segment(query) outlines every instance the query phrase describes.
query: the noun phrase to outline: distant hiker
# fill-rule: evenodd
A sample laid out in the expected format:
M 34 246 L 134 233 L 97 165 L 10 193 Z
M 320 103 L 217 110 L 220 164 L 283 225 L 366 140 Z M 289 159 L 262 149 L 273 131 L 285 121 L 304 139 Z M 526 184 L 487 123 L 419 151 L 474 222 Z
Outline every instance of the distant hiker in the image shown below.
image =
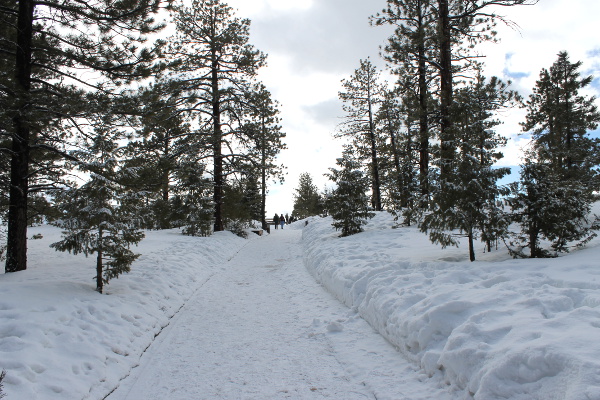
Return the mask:
M 285 217 L 284 218 L 283 213 L 280 218 L 281 229 L 283 230 L 284 226 L 286 222 Z
M 275 214 L 274 218 L 273 219 L 275 225 L 275 229 L 278 229 L 278 225 L 280 224 L 280 217 L 277 215 L 279 214 Z M 282 228 L 283 230 L 283 226 L 282 224 Z

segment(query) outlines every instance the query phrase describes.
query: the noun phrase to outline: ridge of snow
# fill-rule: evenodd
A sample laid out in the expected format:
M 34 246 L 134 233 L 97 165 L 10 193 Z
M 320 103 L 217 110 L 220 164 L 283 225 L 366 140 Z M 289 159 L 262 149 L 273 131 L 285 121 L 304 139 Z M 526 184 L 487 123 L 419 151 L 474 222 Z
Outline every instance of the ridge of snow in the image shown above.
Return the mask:
M 442 249 L 429 243 L 428 238 L 414 227 L 393 229 L 393 218 L 384 211 L 369 222 L 363 233 L 343 238 L 331 226 L 332 218 L 314 219 L 304 228 L 303 236 L 305 264 L 314 277 L 340 300 L 355 310 L 402 353 L 430 375 L 440 375 L 451 391 L 467 399 L 564 400 L 600 399 L 600 349 L 596 343 L 600 334 L 600 272 L 597 261 L 600 257 L 600 249 L 597 239 L 587 248 L 556 259 L 511 260 L 504 249 L 478 256 L 481 261 L 469 262 L 466 247 Z
M 113 390 L 138 362 L 144 351 L 194 292 L 247 242 L 228 232 L 220 232 L 208 238 L 183 236 L 178 230 L 146 232 L 146 237 L 134 251 L 143 254 L 132 266 L 131 272 L 111 281 L 105 288 L 106 296 L 95 293 L 95 258 L 57 252 L 47 246 L 60 239 L 60 229 L 50 226 L 30 227 L 30 234 L 41 232 L 43 239 L 29 241 L 29 267 L 27 271 L 0 275 L 0 368 L 8 372 L 3 382 L 6 400 L 100 399 Z

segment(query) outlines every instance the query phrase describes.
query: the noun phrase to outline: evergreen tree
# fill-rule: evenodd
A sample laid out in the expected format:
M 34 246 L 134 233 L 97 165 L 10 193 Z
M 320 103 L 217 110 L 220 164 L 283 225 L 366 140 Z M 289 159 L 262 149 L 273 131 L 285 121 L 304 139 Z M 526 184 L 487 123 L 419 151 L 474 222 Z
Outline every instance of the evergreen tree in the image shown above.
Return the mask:
M 6 376 L 6 371 L 4 370 L 3 369 L 0 373 L 0 399 L 4 398 L 6 396 L 4 392 L 3 391 L 3 381 Z
M 522 129 L 532 135 L 535 158 L 540 162 L 547 163 L 564 179 L 587 186 L 592 190 L 598 187 L 598 177 L 596 166 L 600 164 L 599 139 L 590 138 L 589 132 L 596 129 L 600 120 L 600 115 L 593 96 L 583 96 L 578 92 L 592 82 L 592 76 L 580 77 L 581 62 L 571 63 L 567 52 L 561 52 L 550 69 L 543 69 L 527 104 L 527 115 Z
M 467 75 L 478 62 L 474 61 L 481 55 L 474 53 L 475 46 L 483 41 L 496 41 L 494 27 L 499 20 L 510 25 L 512 23 L 493 11 L 494 6 L 510 6 L 537 3 L 537 0 L 387 0 L 387 7 L 373 19 L 376 25 L 391 24 L 397 27 L 384 49 L 387 59 L 395 68 L 394 72 L 403 78 L 402 91 L 410 91 L 418 100 L 414 111 L 419 123 L 420 163 L 420 178 L 422 195 L 426 196 L 428 189 L 429 147 L 433 115 L 438 124 L 439 151 L 437 155 L 440 177 L 439 184 L 445 187 L 447 177 L 453 169 L 458 143 L 453 126 L 452 112 L 456 87 L 456 77 Z M 430 93 L 436 93 L 436 104 L 434 110 L 430 98 Z
M 588 194 L 579 187 L 561 181 L 549 164 L 540 163 L 528 159 L 522 167 L 520 181 L 515 189 L 515 194 L 508 200 L 511 206 L 513 221 L 517 222 L 521 228 L 520 232 L 515 234 L 510 244 L 509 250 L 514 257 L 527 257 L 524 250 L 529 247 L 529 258 L 555 257 L 557 252 L 568 251 L 569 242 L 581 240 L 581 246 L 596 236 L 591 232 L 591 228 L 599 228 L 589 220 L 590 204 Z M 551 241 L 553 252 L 543 248 L 541 242 L 544 238 Z
M 522 227 L 511 250 L 515 256 L 525 256 L 523 250 L 528 247 L 530 258 L 554 256 L 558 252 L 567 252 L 571 243 L 585 244 L 596 235 L 593 230 L 598 228 L 598 222 L 590 216 L 592 203 L 596 200 L 594 192 L 598 188 L 599 140 L 590 138 L 589 131 L 597 128 L 600 117 L 594 98 L 580 95 L 578 91 L 591 83 L 592 77 L 580 78 L 579 70 L 581 63 L 570 63 L 567 52 L 561 52 L 550 70 L 543 69 L 527 104 L 527 114 L 523 129 L 532 135 L 533 143 L 522 168 L 521 179 L 511 203 L 515 220 Z M 540 243 L 543 238 L 551 241 L 552 252 L 542 248 Z
M 310 173 L 302 173 L 299 178 L 298 186 L 295 190 L 294 199 L 294 205 L 292 214 L 298 219 L 303 219 L 312 216 L 319 215 L 322 211 L 321 197 L 316 186 L 313 182 Z
M 253 221 L 259 221 L 261 210 L 261 197 L 258 179 L 252 168 L 241 168 L 249 172 L 232 176 L 228 180 L 224 190 L 224 212 L 223 216 L 226 229 L 245 237 L 241 231 L 247 228 L 254 227 Z
M 498 148 L 506 143 L 506 139 L 498 135 L 493 129 L 501 122 L 493 117 L 499 109 L 511 106 L 518 98 L 516 93 L 508 90 L 508 85 L 494 77 L 487 81 L 481 74 L 470 85 L 457 91 L 455 107 L 453 111 L 454 124 L 459 145 L 452 173 L 447 176 L 447 184 L 445 188 L 434 193 L 434 209 L 425 217 L 421 226 L 421 231 L 428 232 L 432 242 L 440 244 L 444 247 L 457 244 L 455 229 L 468 238 L 469 257 L 471 261 L 475 261 L 474 241 L 480 233 L 490 249 L 491 242 L 504 236 L 508 224 L 507 218 L 501 218 L 502 210 L 496 205 L 499 196 L 508 194 L 507 189 L 499 187 L 496 182 L 511 171 L 507 168 L 494 168 L 494 163 L 503 157 Z
M 371 180 L 372 194 L 372 206 L 377 211 L 382 211 L 381 188 L 379 165 L 379 149 L 377 132 L 375 122 L 375 115 L 383 99 L 384 90 L 383 86 L 379 81 L 380 75 L 375 66 L 368 60 L 360 60 L 360 66 L 348 80 L 342 80 L 343 91 L 338 94 L 343 103 L 342 107 L 346 114 L 342 127 L 338 135 L 351 137 L 356 151 L 360 155 L 368 161 Z
M 0 48 L 0 92 L 1 110 L 3 123 L 1 128 L 8 137 L 7 147 L 2 147 L 0 154 L 10 154 L 10 182 L 6 271 L 11 272 L 26 269 L 27 251 L 27 210 L 31 179 L 35 174 L 42 180 L 48 171 L 57 171 L 55 165 L 51 169 L 32 166 L 32 160 L 49 160 L 64 159 L 71 144 L 64 143 L 85 117 L 88 105 L 83 97 L 85 91 L 116 92 L 118 85 L 148 76 L 155 57 L 155 50 L 142 46 L 149 35 L 163 27 L 154 20 L 154 16 L 167 1 L 151 0 L 117 1 L 93 0 L 82 2 L 55 0 L 41 3 L 33 0 L 5 1 L 0 9 L 1 33 Z M 82 80 L 83 72 L 87 70 L 95 71 L 97 77 L 91 81 Z M 44 153 L 35 157 L 34 152 Z
M 510 6 L 532 4 L 536 4 L 538 0 L 437 0 L 433 6 L 437 17 L 436 26 L 436 38 L 438 53 L 437 66 L 439 70 L 439 82 L 440 152 L 439 157 L 441 184 L 445 191 L 446 179 L 451 172 L 458 144 L 453 127 L 453 119 L 451 115 L 454 100 L 455 82 L 455 77 L 461 73 L 461 66 L 468 69 L 471 65 L 477 67 L 475 60 L 479 55 L 472 53 L 475 46 L 481 42 L 496 41 L 496 32 L 494 28 L 498 20 L 511 25 L 512 23 L 490 9 L 495 6 Z
M 212 184 L 209 178 L 205 177 L 205 165 L 193 159 L 185 159 L 179 161 L 179 166 L 174 175 L 173 195 L 169 200 L 169 218 L 172 225 L 177 226 L 184 226 L 182 233 L 186 235 L 195 236 L 209 236 L 212 231 L 213 213 L 214 209 L 212 201 Z
M 90 180 L 79 188 L 62 190 L 55 193 L 55 199 L 63 216 L 53 223 L 64 230 L 62 240 L 50 245 L 59 251 L 65 251 L 75 254 L 83 253 L 87 256 L 96 253 L 96 290 L 102 294 L 104 285 L 121 274 L 130 271 L 130 266 L 139 256 L 130 250 L 130 244 L 136 244 L 143 239 L 144 234 L 136 229 L 135 212 L 137 201 L 134 194 L 128 192 L 119 182 L 118 162 L 115 154 L 118 148 L 109 131 L 100 131 L 89 144 L 89 151 L 79 153 L 77 159 L 89 161 L 84 170 L 90 173 Z
M 429 190 L 429 185 L 427 177 L 427 189 L 424 193 L 420 173 L 420 153 L 421 147 L 418 136 L 419 124 L 415 114 L 411 112 L 413 104 L 409 101 L 415 97 L 405 96 L 401 103 L 396 97 L 396 92 L 388 91 L 377 116 L 377 120 L 382 138 L 389 137 L 382 149 L 386 159 L 393 163 L 393 167 L 384 168 L 388 172 L 384 176 L 386 180 L 385 184 L 389 189 L 388 201 L 398 220 L 402 214 L 404 218 L 403 224 L 409 225 L 414 221 L 419 219 L 420 210 L 427 201 Z
M 226 183 L 227 175 L 232 172 L 225 169 L 229 165 L 235 165 L 236 152 L 226 152 L 237 144 L 248 143 L 244 131 L 239 126 L 239 121 L 243 121 L 244 107 L 240 106 L 244 99 L 244 94 L 251 90 L 254 78 L 259 68 L 264 65 L 266 56 L 249 44 L 250 20 L 235 17 L 233 9 L 219 0 L 192 0 L 190 7 L 179 6 L 174 15 L 178 33 L 171 41 L 170 55 L 175 64 L 176 70 L 174 77 L 181 79 L 187 99 L 187 110 L 193 113 L 200 129 L 198 133 L 204 136 L 207 148 L 212 159 L 214 219 L 214 231 L 224 231 L 223 216 L 223 193 Z
M 338 186 L 332 192 L 327 201 L 327 207 L 334 221 L 332 225 L 334 226 L 336 230 L 341 230 L 341 236 L 343 237 L 362 232 L 362 226 L 366 224 L 368 219 L 372 218 L 376 214 L 371 211 L 369 204 L 369 199 L 365 192 L 365 187 L 368 187 L 368 179 L 360 169 L 360 165 L 357 161 L 352 159 L 350 149 L 346 149 L 342 158 L 337 159 L 337 164 L 340 169 L 330 168 L 331 173 L 326 175 Z
M 127 185 L 145 193 L 147 205 L 139 209 L 144 215 L 144 227 L 151 229 L 169 229 L 172 225 L 170 204 L 178 172 L 187 168 L 190 159 L 196 159 L 203 149 L 197 135 L 192 134 L 189 122 L 178 108 L 179 95 L 177 82 L 170 82 L 161 80 L 141 89 L 131 100 L 139 104 L 137 112 L 137 137 L 127 145 L 125 156 L 125 166 L 135 171 Z M 177 194 L 181 195 L 181 184 Z
M 255 165 L 260 177 L 260 208 L 259 215 L 256 219 L 261 221 L 262 229 L 267 229 L 266 216 L 266 205 L 267 183 L 268 179 L 274 178 L 280 182 L 284 180 L 283 173 L 284 167 L 275 163 L 277 155 L 287 146 L 282 142 L 286 135 L 282 132 L 278 115 L 278 103 L 272 100 L 270 93 L 263 84 L 257 84 L 251 92 L 247 93 L 248 101 L 247 121 L 244 126 L 247 136 L 251 138 L 249 158 Z
M 375 25 L 391 24 L 395 26 L 394 34 L 388 39 L 388 43 L 384 47 L 383 57 L 392 67 L 392 73 L 398 76 L 397 86 L 401 95 L 415 106 L 410 110 L 418 124 L 418 137 L 414 142 L 418 142 L 419 160 L 419 181 L 421 196 L 427 197 L 429 193 L 430 141 L 433 138 L 431 116 L 433 112 L 431 99 L 433 86 L 436 82 L 436 32 L 435 28 L 436 14 L 431 0 L 387 0 L 387 7 L 373 18 Z

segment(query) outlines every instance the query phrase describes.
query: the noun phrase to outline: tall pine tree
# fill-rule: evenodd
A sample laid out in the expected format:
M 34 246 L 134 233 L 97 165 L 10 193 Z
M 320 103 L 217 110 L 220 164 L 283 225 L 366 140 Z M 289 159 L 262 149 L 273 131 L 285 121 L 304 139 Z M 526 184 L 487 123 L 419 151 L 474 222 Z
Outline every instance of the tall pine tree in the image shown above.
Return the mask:
M 349 136 L 353 141 L 355 151 L 362 159 L 366 159 L 371 180 L 372 196 L 371 201 L 373 208 L 377 211 L 382 211 L 381 184 L 379 165 L 379 140 L 375 122 L 377 111 L 383 100 L 384 88 L 380 80 L 380 74 L 370 60 L 360 60 L 360 66 L 349 79 L 342 80 L 343 90 L 338 94 L 343 103 L 342 107 L 346 114 L 338 135 L 343 136 Z
M 515 219 L 522 227 L 512 252 L 517 256 L 524 256 L 523 249 L 529 246 L 529 256 L 533 258 L 551 256 L 559 252 L 568 251 L 572 242 L 586 243 L 594 234 L 591 229 L 597 229 L 597 224 L 590 217 L 591 206 L 595 198 L 594 193 L 598 188 L 598 173 L 597 168 L 600 163 L 600 140 L 591 138 L 589 132 L 596 129 L 600 120 L 600 114 L 595 103 L 595 97 L 582 95 L 578 92 L 591 83 L 592 77 L 580 77 L 581 62 L 571 63 L 567 52 L 560 52 L 556 61 L 549 69 L 543 69 L 527 104 L 526 120 L 523 124 L 523 130 L 531 134 L 533 142 L 522 170 L 520 186 L 511 203 Z M 551 240 L 554 253 L 542 248 L 540 243 L 543 238 Z
M 279 114 L 278 103 L 271 98 L 271 94 L 262 83 L 253 86 L 253 90 L 247 93 L 247 120 L 244 125 L 247 135 L 250 139 L 249 144 L 249 158 L 258 172 L 260 191 L 260 213 L 258 218 L 264 230 L 268 228 L 266 220 L 266 199 L 268 180 L 272 178 L 282 183 L 284 166 L 276 164 L 276 157 L 286 146 L 283 140 L 287 134 L 282 132 L 278 115 Z
M 245 111 L 241 104 L 244 100 L 244 94 L 251 90 L 254 78 L 259 68 L 264 65 L 266 56 L 249 43 L 250 20 L 235 17 L 233 9 L 219 0 L 193 0 L 189 7 L 179 6 L 174 16 L 178 32 L 171 40 L 170 55 L 176 66 L 175 77 L 181 80 L 184 87 L 188 102 L 187 110 L 194 114 L 199 134 L 204 137 L 212 161 L 214 218 L 214 231 L 224 231 L 223 214 L 223 193 L 228 174 L 227 165 L 235 165 L 236 152 L 232 150 L 236 144 L 248 142 L 244 132 L 239 125 Z
M 155 55 L 152 47 L 143 47 L 149 34 L 157 31 L 163 26 L 156 23 L 154 16 L 167 1 L 149 0 L 115 1 L 95 0 L 80 2 L 53 0 L 41 3 L 33 0 L 5 1 L 0 9 L 0 20 L 10 22 L 1 29 L 4 40 L 0 40 L 0 63 L 4 70 L 0 77 L 0 96 L 8 107 L 2 107 L 3 120 L 11 122 L 2 126 L 9 141 L 0 153 L 10 155 L 10 182 L 6 271 L 10 272 L 27 269 L 27 208 L 32 174 L 37 174 L 43 178 L 48 168 L 32 168 L 32 159 L 45 160 L 65 157 L 69 146 L 65 143 L 69 132 L 82 127 L 77 126 L 86 113 L 86 101 L 82 99 L 84 90 L 90 91 L 115 92 L 118 85 L 149 76 Z M 82 71 L 95 71 L 94 79 L 85 79 Z M 34 157 L 33 152 L 45 153 Z

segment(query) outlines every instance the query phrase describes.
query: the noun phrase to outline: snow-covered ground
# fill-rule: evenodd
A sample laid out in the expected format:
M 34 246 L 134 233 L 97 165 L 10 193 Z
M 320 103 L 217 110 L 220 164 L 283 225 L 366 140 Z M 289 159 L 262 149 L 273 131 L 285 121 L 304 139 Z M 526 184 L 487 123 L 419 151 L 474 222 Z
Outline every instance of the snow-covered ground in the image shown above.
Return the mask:
M 6 371 L 4 382 L 5 400 L 88 399 L 102 399 L 139 363 L 140 356 L 176 313 L 202 284 L 218 271 L 220 266 L 235 254 L 247 242 L 229 233 L 220 233 L 208 238 L 194 238 L 181 235 L 178 231 L 150 232 L 135 251 L 144 253 L 132 267 L 132 272 L 112 281 L 105 288 L 106 296 L 95 292 L 94 259 L 57 252 L 48 246 L 60 239 L 60 230 L 49 225 L 29 229 L 29 237 L 39 233 L 44 237 L 38 240 L 29 240 L 28 271 L 0 275 L 0 368 Z
M 381 212 L 366 226 L 366 233 L 339 239 L 329 219 L 312 219 L 306 227 L 302 222 L 264 237 L 253 236 L 247 241 L 225 232 L 206 239 L 181 236 L 177 231 L 149 232 L 137 250 L 143 254 L 132 267 L 132 272 L 110 282 L 104 296 L 94 292 L 94 259 L 56 252 L 47 246 L 61 235 L 56 228 L 44 226 L 30 229 L 29 236 L 41 232 L 43 239 L 29 241 L 29 270 L 0 276 L 0 369 L 6 370 L 4 400 L 103 399 L 111 400 L 188 399 L 434 399 L 531 399 L 600 400 L 600 292 L 600 241 L 563 257 L 547 260 L 511 260 L 503 249 L 478 256 L 478 261 L 470 264 L 465 248 L 440 249 L 414 228 L 392 229 L 392 217 Z M 347 306 L 328 294 L 323 286 Z
M 312 274 L 339 299 L 358 313 L 428 375 L 442 377 L 449 389 L 465 398 L 527 400 L 536 399 L 600 400 L 600 284 L 600 247 L 597 239 L 584 249 L 556 259 L 511 260 L 504 250 L 476 256 L 481 260 L 470 264 L 466 248 L 440 248 L 429 243 L 427 237 L 414 228 L 390 229 L 391 223 L 389 215 L 380 212 L 367 226 L 365 233 L 341 239 L 330 228 L 328 219 L 312 221 L 304 230 L 305 261 Z

